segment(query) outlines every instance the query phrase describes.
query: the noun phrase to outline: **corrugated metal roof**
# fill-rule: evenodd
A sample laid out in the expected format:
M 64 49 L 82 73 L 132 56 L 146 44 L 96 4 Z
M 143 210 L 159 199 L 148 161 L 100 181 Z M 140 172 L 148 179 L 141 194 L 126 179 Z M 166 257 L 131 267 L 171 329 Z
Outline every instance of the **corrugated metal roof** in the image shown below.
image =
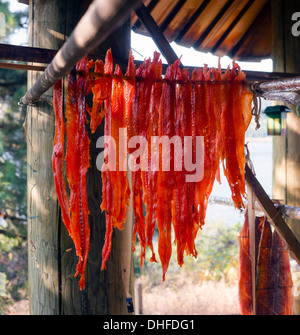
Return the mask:
M 272 39 L 271 24 L 271 0 L 150 0 L 144 0 L 144 4 L 149 10 L 152 16 L 170 43 L 174 41 L 180 45 L 187 47 L 192 47 L 196 50 L 206 52 L 210 52 L 219 56 L 227 55 L 238 60 L 262 60 L 260 59 L 271 57 Z M 135 32 L 146 35 L 150 35 L 144 27 L 138 19 L 134 12 L 132 15 L 132 27 Z

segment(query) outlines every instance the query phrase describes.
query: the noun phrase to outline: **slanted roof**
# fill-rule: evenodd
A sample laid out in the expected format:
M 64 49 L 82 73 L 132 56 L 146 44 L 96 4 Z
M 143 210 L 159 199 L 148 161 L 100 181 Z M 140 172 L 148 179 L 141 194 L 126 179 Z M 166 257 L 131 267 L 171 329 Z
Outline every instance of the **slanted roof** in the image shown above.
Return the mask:
M 180 45 L 187 47 L 192 47 L 196 50 L 204 52 L 210 52 L 216 55 L 222 56 L 227 55 L 235 59 L 245 61 L 258 61 L 262 59 L 271 57 L 272 40 L 271 23 L 271 0 L 143 0 L 144 4 L 149 9 L 152 16 L 170 43 L 174 41 Z M 131 20 L 133 30 L 139 34 L 150 35 L 138 18 L 133 11 Z

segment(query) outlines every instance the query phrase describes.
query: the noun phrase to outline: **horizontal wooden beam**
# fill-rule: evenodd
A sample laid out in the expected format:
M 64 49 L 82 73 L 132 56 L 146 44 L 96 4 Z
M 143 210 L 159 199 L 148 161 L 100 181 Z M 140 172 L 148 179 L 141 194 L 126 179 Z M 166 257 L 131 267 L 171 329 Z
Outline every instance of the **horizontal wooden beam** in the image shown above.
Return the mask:
M 291 206 L 282 205 L 275 203 L 274 204 L 275 208 L 280 208 L 281 212 L 282 212 L 284 217 L 289 218 L 295 220 L 300 220 L 300 208 Z M 214 204 L 235 207 L 235 205 L 232 199 L 232 198 L 223 197 L 217 196 L 211 196 L 209 199 L 209 204 Z M 256 216 L 260 216 L 264 215 L 264 213 L 260 205 L 256 202 L 255 201 L 254 207 L 255 205 L 255 210 Z M 246 207 L 247 203 L 248 203 L 247 200 L 244 202 Z
M 276 207 L 263 188 L 247 164 L 245 170 L 245 178 L 247 186 L 253 190 L 257 202 L 258 202 L 268 219 L 272 224 L 278 233 L 283 239 L 286 243 L 288 248 L 295 259 L 300 266 L 300 244 L 298 240 L 294 234 L 285 221 L 280 210 Z
M 6 62 L 0 62 L 0 68 L 12 69 L 17 70 L 24 70 L 39 71 L 43 71 L 47 68 L 44 66 L 38 66 L 27 64 L 14 63 Z
M 32 47 L 24 46 L 19 46 L 7 44 L 0 44 L 0 60 L 6 60 L 24 62 L 38 63 L 43 64 L 49 64 L 53 58 L 56 54 L 58 50 L 49 49 Z M 244 71 L 248 82 L 271 80 L 276 80 L 282 78 L 288 79 L 289 78 L 300 77 L 299 73 L 268 72 L 256 71 Z M 122 70 L 126 71 L 127 63 L 127 59 L 120 59 L 114 57 L 114 63 L 119 64 Z M 105 55 L 93 54 L 89 54 L 88 57 L 92 59 L 105 59 Z M 268 82 L 263 83 L 259 84 L 258 89 L 264 89 Z M 11 68 L 10 65 L 4 66 L 8 63 L 2 63 L 2 68 Z M 191 73 L 195 67 L 191 67 L 185 66 Z M 141 61 L 135 61 L 137 68 L 141 63 Z M 163 70 L 165 70 L 168 64 L 163 64 Z M 28 70 L 33 70 L 33 68 L 28 68 Z M 42 71 L 43 66 L 40 66 Z M 282 82 L 284 85 L 286 81 Z
M 29 0 L 16 0 L 20 3 L 24 3 L 23 4 L 29 5 Z
M 26 62 L 33 62 L 46 64 L 50 63 L 57 52 L 57 50 L 41 48 L 22 46 L 13 45 L 9 44 L 4 44 L 0 43 L 0 60 L 10 60 Z

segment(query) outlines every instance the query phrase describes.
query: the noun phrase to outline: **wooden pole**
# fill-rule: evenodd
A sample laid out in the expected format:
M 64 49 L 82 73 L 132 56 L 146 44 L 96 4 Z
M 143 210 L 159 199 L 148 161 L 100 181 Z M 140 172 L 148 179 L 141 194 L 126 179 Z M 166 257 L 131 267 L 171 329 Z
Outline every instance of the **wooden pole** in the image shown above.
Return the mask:
M 43 73 L 34 84 L 26 93 L 22 100 L 23 104 L 27 105 L 36 101 L 61 78 L 69 72 L 74 65 L 92 50 L 96 48 L 101 43 L 118 27 L 125 21 L 123 20 L 129 16 L 131 11 L 140 0 L 94 0 L 90 5 L 66 41 Z
M 287 136 L 274 136 L 273 141 L 273 198 L 282 199 L 286 205 L 300 207 L 300 152 L 299 148 L 300 138 L 300 119 L 296 111 L 295 106 L 292 106 L 292 112 L 287 114 Z M 299 58 L 300 48 L 300 38 L 292 34 L 292 27 L 296 22 L 291 20 L 292 16 L 295 12 L 299 12 L 299 0 L 272 0 L 273 44 L 272 56 L 274 65 L 274 71 L 293 73 L 299 72 L 300 68 Z M 296 237 L 300 240 L 300 222 L 295 220 L 287 220 L 288 223 Z M 294 314 L 300 314 L 300 297 L 294 297 Z
M 44 96 L 45 100 L 40 100 L 33 106 L 28 107 L 26 121 L 24 125 L 27 134 L 28 192 L 29 286 L 30 313 L 36 315 L 83 315 L 128 314 L 122 277 L 121 264 L 121 231 L 115 230 L 113 234 L 111 256 L 107 263 L 107 270 L 101 271 L 101 253 L 104 241 L 105 231 L 105 217 L 99 208 L 102 200 L 102 191 L 101 175 L 96 166 L 96 158 L 100 151 L 96 147 L 97 138 L 103 135 L 103 125 L 93 134 L 89 134 L 91 142 L 90 149 L 90 168 L 87 174 L 87 188 L 91 236 L 90 249 L 86 270 L 86 290 L 79 291 L 78 279 L 74 277 L 78 260 L 75 251 L 74 244 L 68 234 L 62 221 L 54 187 L 51 159 L 53 146 L 54 124 L 54 116 L 52 108 L 46 101 L 52 101 L 52 88 Z M 64 42 L 61 36 L 69 36 L 79 20 L 88 7 L 90 1 L 80 0 L 30 0 L 30 27 L 29 36 L 31 46 L 39 48 L 60 49 Z M 104 54 L 108 48 L 112 48 L 113 55 L 126 59 L 130 45 L 130 23 L 128 18 L 125 24 L 109 37 L 94 53 Z M 41 72 L 29 71 L 28 88 L 32 86 L 40 76 Z M 133 259 L 131 254 L 131 274 L 129 280 L 129 290 L 131 294 L 134 290 L 133 273 Z
M 161 30 L 160 29 L 147 8 L 142 2 L 140 5 L 135 11 L 141 22 L 143 23 L 150 34 L 153 40 L 162 54 L 166 59 L 169 65 L 175 62 L 178 58 L 176 54 L 170 45 L 168 41 Z
M 283 218 L 280 209 L 276 207 L 272 200 L 268 196 L 261 185 L 256 178 L 249 167 L 246 164 L 245 172 L 246 170 L 245 178 L 248 189 L 250 193 L 250 197 L 249 202 L 253 200 L 253 195 L 264 212 L 268 219 L 273 225 L 277 232 L 286 243 L 291 253 L 300 266 L 300 243 L 296 236 L 287 224 Z

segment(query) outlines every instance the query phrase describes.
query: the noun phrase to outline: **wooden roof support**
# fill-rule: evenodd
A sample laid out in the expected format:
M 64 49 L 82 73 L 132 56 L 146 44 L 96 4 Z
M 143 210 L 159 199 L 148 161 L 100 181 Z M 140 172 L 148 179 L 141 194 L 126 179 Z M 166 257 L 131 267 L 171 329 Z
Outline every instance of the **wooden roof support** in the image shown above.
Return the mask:
M 166 59 L 169 64 L 171 64 L 178 60 L 178 57 L 170 45 L 168 41 L 151 15 L 148 9 L 144 6 L 143 2 L 139 7 L 135 9 L 135 11 L 140 20 L 145 26 L 149 32 L 152 38 L 156 44 L 158 48 Z
M 94 0 L 75 28 L 66 42 L 58 52 L 34 85 L 25 95 L 21 100 L 23 104 L 27 105 L 36 101 L 56 82 L 70 70 L 79 60 L 98 46 L 115 30 L 120 26 L 139 2 L 141 0 Z
M 229 56 L 232 58 L 234 58 L 240 49 L 247 39 L 251 34 L 253 27 L 255 27 L 260 24 L 264 18 L 266 14 L 266 12 L 269 8 L 270 7 L 270 3 L 267 2 L 253 22 L 245 33 L 236 44 L 231 51 Z
M 151 0 L 147 7 L 148 10 L 151 14 L 151 12 L 156 6 L 159 1 L 160 0 Z M 133 26 L 132 29 L 136 33 L 142 24 L 142 22 L 138 19 Z
M 193 48 L 198 48 L 204 40 L 212 30 L 215 26 L 217 23 L 229 8 L 232 4 L 235 1 L 233 0 L 228 0 L 224 5 L 216 16 L 211 22 L 202 34 L 198 40 L 194 43 Z
M 161 31 L 164 32 L 169 25 L 170 23 L 178 13 L 183 6 L 186 2 L 188 0 L 179 0 L 172 10 L 171 11 L 164 21 L 160 26 Z
M 253 4 L 254 0 L 249 0 L 234 20 L 223 34 L 212 49 L 212 53 L 215 53 L 226 38 L 232 30 L 241 19 L 247 11 L 251 6 Z
M 272 224 L 278 233 L 284 240 L 293 256 L 300 266 L 300 244 L 298 240 L 283 218 L 280 209 L 277 208 L 267 194 L 247 164 L 245 170 L 246 171 L 245 176 L 246 184 L 253 190 L 255 197 L 268 219 Z
M 180 33 L 175 40 L 176 43 L 179 43 L 194 23 L 198 18 L 199 16 L 204 10 L 207 6 L 209 4 L 210 0 L 204 0 L 198 8 L 194 13 L 187 23 L 182 29 Z

